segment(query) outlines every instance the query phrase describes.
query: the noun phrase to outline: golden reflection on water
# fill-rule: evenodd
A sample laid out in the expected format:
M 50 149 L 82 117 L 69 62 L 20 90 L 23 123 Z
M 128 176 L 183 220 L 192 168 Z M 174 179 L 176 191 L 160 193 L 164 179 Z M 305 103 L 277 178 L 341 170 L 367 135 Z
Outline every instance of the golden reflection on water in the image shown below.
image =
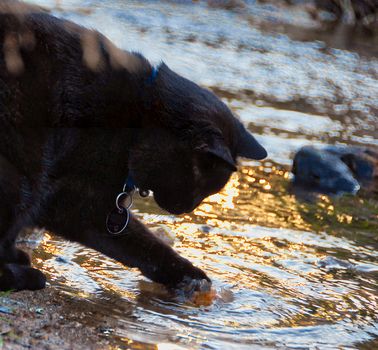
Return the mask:
M 221 327 L 241 341 L 242 335 L 238 329 L 262 327 L 279 330 L 285 327 L 319 327 L 325 324 L 334 325 L 352 324 L 365 325 L 372 324 L 377 317 L 377 294 L 376 275 L 359 274 L 354 267 L 321 268 L 318 263 L 331 256 L 347 262 L 351 257 L 356 261 L 360 261 L 370 268 L 376 266 L 371 246 L 377 240 L 369 233 L 378 232 L 377 203 L 375 198 L 355 197 L 333 199 L 326 196 L 317 196 L 314 202 L 304 202 L 290 191 L 289 171 L 271 163 L 257 167 L 245 166 L 233 175 L 226 187 L 219 193 L 206 199 L 195 212 L 178 217 L 170 216 L 158 209 L 151 199 L 136 199 L 137 214 L 152 229 L 162 227 L 174 233 L 175 249 L 210 274 L 218 294 L 213 304 L 206 312 L 191 313 L 193 305 L 176 305 L 161 286 L 145 281 L 135 272 L 91 250 L 63 241 L 49 233 L 45 235 L 34 262 L 49 275 L 51 283 L 61 285 L 77 297 L 90 300 L 98 296 L 97 302 L 109 314 L 121 320 L 133 315 L 133 328 L 157 326 L 159 336 L 151 347 L 157 349 L 167 347 L 160 334 L 166 332 L 168 338 L 180 334 L 180 342 L 184 339 L 199 344 L 206 339 L 216 338 L 218 332 L 207 331 L 201 334 L 201 327 Z M 170 321 L 169 331 L 163 326 L 171 316 L 181 322 Z M 192 331 L 199 332 L 195 341 L 190 335 Z M 130 333 L 118 329 L 119 334 L 126 334 L 125 343 Z M 141 343 L 135 342 L 130 348 L 137 348 Z M 153 342 L 148 336 L 147 343 Z
M 302 230 L 309 230 L 310 226 L 301 216 L 297 201 L 294 195 L 288 193 L 287 188 L 289 172 L 281 169 L 276 166 L 268 168 L 264 165 L 256 168 L 248 167 L 243 167 L 238 173 L 234 173 L 227 185 L 221 192 L 206 199 L 202 205 L 200 205 L 194 213 L 197 218 L 192 219 L 198 222 L 198 218 L 205 219 L 208 224 L 212 226 L 222 226 L 224 222 L 231 222 L 246 221 L 251 224 L 272 227 L 294 228 Z M 265 171 L 269 168 L 269 172 Z
M 352 224 L 357 220 L 357 225 L 365 227 L 370 226 L 378 229 L 378 207 L 376 197 L 366 198 L 353 197 L 333 198 L 323 195 L 314 196 L 313 201 L 303 201 L 290 189 L 289 172 L 269 162 L 267 165 L 256 167 L 242 167 L 239 172 L 234 174 L 227 185 L 221 192 L 206 199 L 202 205 L 198 207 L 191 218 L 195 222 L 205 220 L 209 225 L 221 227 L 230 223 L 247 222 L 254 225 L 276 228 L 287 228 L 306 231 L 316 231 L 331 230 L 334 234 L 340 229 L 344 230 L 348 225 Z M 360 214 L 365 211 L 364 215 Z

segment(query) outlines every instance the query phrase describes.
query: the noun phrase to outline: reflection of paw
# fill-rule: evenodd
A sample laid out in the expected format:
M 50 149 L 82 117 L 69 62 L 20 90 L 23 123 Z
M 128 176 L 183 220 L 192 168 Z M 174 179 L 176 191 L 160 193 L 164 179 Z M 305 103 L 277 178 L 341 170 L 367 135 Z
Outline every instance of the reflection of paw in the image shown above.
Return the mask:
M 46 278 L 43 273 L 36 269 L 26 266 L 15 264 L 7 264 L 0 268 L 0 290 L 4 291 L 11 290 L 19 291 L 20 290 L 36 290 L 44 288 L 46 283 Z

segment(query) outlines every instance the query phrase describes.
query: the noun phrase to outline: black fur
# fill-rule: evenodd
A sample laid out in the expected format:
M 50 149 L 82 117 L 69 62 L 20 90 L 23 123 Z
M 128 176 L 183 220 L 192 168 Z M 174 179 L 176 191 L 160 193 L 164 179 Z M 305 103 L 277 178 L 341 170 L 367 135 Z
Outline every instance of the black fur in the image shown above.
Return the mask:
M 156 237 L 141 223 L 132 216 L 124 236 L 116 238 L 106 234 L 105 221 L 127 176 L 132 176 L 139 188 L 153 191 L 155 199 L 160 206 L 174 214 L 192 211 L 205 197 L 218 191 L 225 185 L 235 168 L 236 156 L 241 155 L 257 159 L 265 158 L 266 152 L 233 116 L 227 107 L 210 92 L 176 74 L 163 64 L 159 68 L 156 79 L 152 79 L 153 68 L 142 55 L 128 53 L 115 48 L 106 38 L 97 33 L 21 4 L 21 11 L 8 2 L 0 9 L 0 289 L 35 289 L 44 287 L 45 277 L 31 266 L 26 254 L 15 248 L 15 241 L 19 232 L 26 227 L 43 227 L 52 232 L 95 249 L 129 266 L 139 268 L 143 274 L 154 281 L 175 287 L 184 281 L 208 279 L 205 273 L 180 256 Z

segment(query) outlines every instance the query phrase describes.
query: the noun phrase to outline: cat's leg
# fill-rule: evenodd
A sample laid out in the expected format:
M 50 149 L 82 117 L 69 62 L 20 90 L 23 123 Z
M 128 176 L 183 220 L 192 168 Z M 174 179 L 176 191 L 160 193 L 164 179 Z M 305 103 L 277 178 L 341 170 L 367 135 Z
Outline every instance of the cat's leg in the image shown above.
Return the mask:
M 42 273 L 37 270 L 30 267 L 31 262 L 29 255 L 15 246 L 15 241 L 18 233 L 23 227 L 22 222 L 17 220 L 17 215 L 22 215 L 16 208 L 20 203 L 19 192 L 22 182 L 15 168 L 4 158 L 0 156 L 0 291 L 29 289 L 32 290 L 43 288 L 45 284 L 45 278 Z
M 196 267 L 188 260 L 181 256 L 147 229 L 144 225 L 131 215 L 130 221 L 124 235 L 120 236 L 112 236 L 106 232 L 105 225 L 105 217 L 100 228 L 83 229 L 80 233 L 75 236 L 71 233 L 65 237 L 79 242 L 89 247 L 93 248 L 118 261 L 130 267 L 136 267 L 147 277 L 153 281 L 160 283 L 173 288 L 181 287 L 182 285 L 192 283 L 194 280 L 199 282 L 203 280 L 210 281 L 207 275 L 200 269 Z
M 59 181 L 58 177 L 60 165 L 66 157 L 69 157 L 78 137 L 78 131 L 66 130 L 50 130 L 48 134 L 43 130 L 33 129 L 34 137 L 39 140 L 44 139 L 42 150 L 40 172 L 31 176 L 21 176 L 13 166 L 4 158 L 0 156 L 0 178 L 0 215 L 3 219 L 4 227 L 0 227 L 0 272 L 1 276 L 0 283 L 8 288 L 19 290 L 24 289 L 39 289 L 44 287 L 46 279 L 41 272 L 30 267 L 30 259 L 27 254 L 15 246 L 16 239 L 20 231 L 27 227 L 38 226 L 55 197 Z M 6 194 L 3 198 L 1 190 Z M 2 209 L 6 215 L 2 215 Z
M 25 290 L 23 289 L 34 290 L 44 288 L 46 281 L 46 279 L 42 272 L 29 266 L 31 263 L 29 255 L 15 246 L 15 240 L 19 231 L 23 228 L 22 221 L 14 221 L 0 241 L 0 291 L 13 290 Z
M 0 155 L 0 262 L 19 262 L 23 264 L 30 264 L 30 260 L 26 254 L 21 251 L 16 249 L 13 242 L 9 239 L 8 232 L 15 219 L 16 208 L 19 196 L 18 195 L 18 190 L 20 181 L 20 177 L 15 167 L 4 157 Z
M 39 212 L 33 206 L 23 212 L 19 212 L 13 216 L 8 228 L 5 232 L 2 230 L 2 236 L 0 240 L 0 290 L 25 290 L 23 289 L 34 290 L 44 288 L 46 281 L 46 279 L 42 272 L 31 267 L 31 261 L 29 255 L 16 247 L 16 240 L 18 233 L 26 227 L 32 227 L 34 222 L 36 222 L 34 215 Z
M 22 229 L 22 225 L 16 225 L 18 213 L 17 207 L 19 203 L 19 198 L 18 191 L 20 183 L 19 179 L 17 179 L 18 174 L 9 170 L 10 165 L 6 171 L 5 166 L 5 161 L 0 159 L 0 167 L 1 165 L 0 174 L 0 263 L 15 263 L 23 265 L 30 265 L 30 259 L 29 255 L 15 246 L 15 240 L 19 231 Z M 15 234 L 11 233 L 15 230 Z
M 0 291 L 7 291 L 11 290 L 15 291 L 26 290 L 36 290 L 41 289 L 45 287 L 46 279 L 42 272 L 38 270 L 24 265 L 14 264 L 8 263 L 10 264 L 3 264 L 0 268 Z

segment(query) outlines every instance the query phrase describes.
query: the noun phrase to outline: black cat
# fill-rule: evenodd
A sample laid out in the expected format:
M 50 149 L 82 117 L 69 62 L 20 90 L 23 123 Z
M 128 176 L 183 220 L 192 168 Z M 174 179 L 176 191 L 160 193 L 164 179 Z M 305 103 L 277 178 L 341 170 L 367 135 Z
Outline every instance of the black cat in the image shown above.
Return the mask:
M 263 159 L 267 153 L 215 95 L 173 72 L 164 63 L 155 69 L 140 55 L 119 50 L 100 34 L 23 4 L 4 1 L 0 8 L 0 290 L 40 289 L 45 286 L 45 277 L 41 272 L 31 267 L 28 255 L 15 247 L 15 240 L 21 230 L 28 227 L 43 227 L 52 232 L 95 249 L 131 267 L 136 267 L 151 280 L 173 287 L 198 280 L 209 279 L 204 272 L 194 266 L 157 238 L 132 215 L 127 223 L 127 213 L 120 200 L 119 212 L 114 210 L 116 198 L 127 178 L 143 191 L 152 190 L 157 203 L 169 212 L 178 214 L 192 211 L 206 197 L 219 191 L 236 169 L 236 158 L 240 156 L 255 159 Z M 107 232 L 107 215 L 111 212 L 108 229 L 123 232 L 118 236 Z

